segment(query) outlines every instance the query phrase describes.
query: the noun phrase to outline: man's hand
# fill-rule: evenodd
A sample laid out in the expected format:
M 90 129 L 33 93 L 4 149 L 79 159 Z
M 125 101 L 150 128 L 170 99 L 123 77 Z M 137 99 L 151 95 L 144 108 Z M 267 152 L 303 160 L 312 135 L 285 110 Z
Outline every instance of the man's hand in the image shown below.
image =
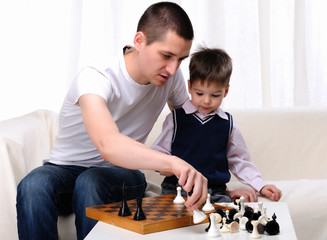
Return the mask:
M 260 190 L 261 195 L 262 195 L 269 198 L 274 201 L 278 201 L 281 197 L 282 194 L 280 189 L 279 189 L 274 185 L 268 185 L 270 184 L 266 185 Z
M 241 189 L 232 190 L 234 191 L 229 191 L 229 195 L 231 196 L 233 203 L 236 198 L 240 198 L 242 196 L 244 197 L 244 201 L 247 202 L 257 202 L 258 198 L 256 193 L 255 190 L 251 189 L 239 188 Z
M 188 197 L 185 203 L 185 206 L 190 207 L 188 208 L 192 211 L 196 209 L 205 201 L 206 201 L 208 188 L 207 190 L 207 180 L 201 173 L 194 169 L 191 165 L 180 159 L 179 159 L 175 162 L 174 171 L 175 175 L 179 178 L 178 182 L 186 192 L 191 192 L 192 190 L 192 195 Z

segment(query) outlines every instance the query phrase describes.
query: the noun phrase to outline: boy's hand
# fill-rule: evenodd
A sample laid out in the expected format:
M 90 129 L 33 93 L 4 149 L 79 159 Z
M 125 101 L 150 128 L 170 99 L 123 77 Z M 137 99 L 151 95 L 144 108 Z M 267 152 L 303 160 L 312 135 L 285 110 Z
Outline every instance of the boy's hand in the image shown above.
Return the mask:
M 268 184 L 264 186 L 260 191 L 261 195 L 265 196 L 269 198 L 274 201 L 278 201 L 281 197 L 282 194 L 280 189 L 279 189 L 274 185 L 273 185 Z
M 236 198 L 240 198 L 242 196 L 244 197 L 244 201 L 247 202 L 257 202 L 257 192 L 256 194 L 255 190 L 251 189 L 239 188 L 241 189 L 232 190 L 234 191 L 229 191 L 229 193 L 232 199 L 232 201 L 233 203 Z

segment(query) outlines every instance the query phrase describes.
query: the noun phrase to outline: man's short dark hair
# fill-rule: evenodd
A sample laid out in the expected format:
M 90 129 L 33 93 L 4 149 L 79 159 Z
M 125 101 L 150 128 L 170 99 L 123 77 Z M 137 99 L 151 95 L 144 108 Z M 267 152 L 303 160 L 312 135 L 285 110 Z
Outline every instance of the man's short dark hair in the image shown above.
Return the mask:
M 179 36 L 187 40 L 193 40 L 194 35 L 193 30 L 192 24 L 186 12 L 178 5 L 174 3 L 170 2 L 159 2 L 148 7 L 141 17 L 138 24 L 137 31 L 142 31 L 146 35 L 147 39 L 147 46 L 154 42 L 163 39 L 168 30 L 174 31 Z
M 193 82 L 200 80 L 201 83 L 208 82 L 209 84 L 214 83 L 222 84 L 226 87 L 228 86 L 230 78 L 232 71 L 232 60 L 228 54 L 224 50 L 216 48 L 208 48 L 202 47 L 196 52 L 192 54 L 189 66 L 190 80 L 190 84 L 192 87 Z

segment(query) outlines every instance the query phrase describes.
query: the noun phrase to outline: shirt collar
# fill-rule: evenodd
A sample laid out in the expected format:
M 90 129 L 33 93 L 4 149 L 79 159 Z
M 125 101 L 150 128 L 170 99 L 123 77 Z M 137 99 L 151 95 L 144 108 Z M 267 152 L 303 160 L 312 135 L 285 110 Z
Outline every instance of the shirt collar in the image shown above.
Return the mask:
M 226 120 L 228 120 L 228 116 L 227 115 L 220 107 L 213 112 L 209 114 L 204 115 L 199 111 L 198 110 L 192 103 L 189 99 L 183 104 L 182 108 L 184 109 L 184 110 L 186 114 L 195 114 L 203 119 L 216 114 L 220 117 Z

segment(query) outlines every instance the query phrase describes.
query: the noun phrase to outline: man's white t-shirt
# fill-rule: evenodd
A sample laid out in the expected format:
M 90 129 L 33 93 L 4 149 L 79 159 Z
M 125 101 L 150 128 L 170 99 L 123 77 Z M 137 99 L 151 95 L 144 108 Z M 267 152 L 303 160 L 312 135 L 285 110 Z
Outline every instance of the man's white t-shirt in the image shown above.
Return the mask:
M 143 85 L 136 83 L 129 75 L 127 71 L 123 55 L 119 57 L 111 60 L 106 63 L 108 68 L 102 68 L 98 66 L 89 66 L 82 69 L 72 84 L 66 96 L 59 115 L 59 132 L 49 157 L 43 161 L 61 165 L 75 165 L 87 167 L 96 166 L 110 166 L 110 163 L 102 159 L 99 153 L 90 139 L 85 129 L 78 101 L 81 96 L 89 93 L 98 95 L 105 99 L 107 106 L 121 133 L 132 138 L 137 141 L 144 143 L 156 120 L 167 102 L 171 105 L 175 106 L 182 105 L 188 97 L 184 80 L 181 70 L 177 70 L 176 74 L 169 79 L 164 86 L 155 86 L 151 84 Z

